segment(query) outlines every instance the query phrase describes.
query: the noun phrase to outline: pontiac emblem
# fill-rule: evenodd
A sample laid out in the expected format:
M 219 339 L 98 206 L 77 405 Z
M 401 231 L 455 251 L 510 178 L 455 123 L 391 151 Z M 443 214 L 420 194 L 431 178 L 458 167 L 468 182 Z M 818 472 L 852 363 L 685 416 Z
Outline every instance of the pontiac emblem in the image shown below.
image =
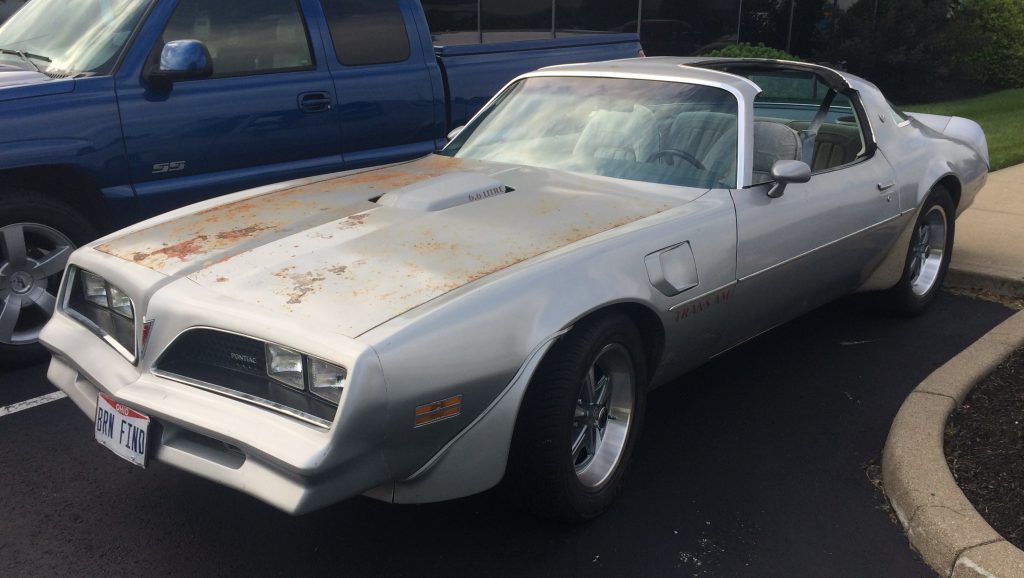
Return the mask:
M 233 352 L 229 352 L 229 355 L 232 360 L 255 365 L 257 361 L 255 357 L 251 355 L 246 355 Z

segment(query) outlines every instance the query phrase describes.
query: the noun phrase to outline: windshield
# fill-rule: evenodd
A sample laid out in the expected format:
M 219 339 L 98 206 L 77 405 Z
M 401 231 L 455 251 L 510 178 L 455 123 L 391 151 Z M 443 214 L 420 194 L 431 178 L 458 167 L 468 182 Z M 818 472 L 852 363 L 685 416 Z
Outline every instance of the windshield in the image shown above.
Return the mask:
M 639 181 L 697 187 L 735 187 L 736 178 L 737 142 L 737 99 L 726 90 L 680 82 L 590 77 L 533 77 L 518 82 L 506 91 L 440 153 L 450 156 L 540 167 Z
M 34 0 L 20 9 L 14 16 L 0 27 L 0 63 L 43 72 L 51 76 L 62 76 L 84 74 L 107 74 L 151 0 Z

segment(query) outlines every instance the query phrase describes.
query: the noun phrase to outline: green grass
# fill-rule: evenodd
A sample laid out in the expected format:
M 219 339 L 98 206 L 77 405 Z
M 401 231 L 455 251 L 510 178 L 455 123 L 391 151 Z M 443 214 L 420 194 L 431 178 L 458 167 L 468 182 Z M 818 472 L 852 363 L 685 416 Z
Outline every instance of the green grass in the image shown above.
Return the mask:
M 906 106 L 902 109 L 907 111 L 964 117 L 978 122 L 983 128 L 986 134 L 991 160 L 991 171 L 1024 162 L 1024 89 L 1012 89 L 994 93 L 981 97 L 966 100 L 942 102 L 923 105 Z

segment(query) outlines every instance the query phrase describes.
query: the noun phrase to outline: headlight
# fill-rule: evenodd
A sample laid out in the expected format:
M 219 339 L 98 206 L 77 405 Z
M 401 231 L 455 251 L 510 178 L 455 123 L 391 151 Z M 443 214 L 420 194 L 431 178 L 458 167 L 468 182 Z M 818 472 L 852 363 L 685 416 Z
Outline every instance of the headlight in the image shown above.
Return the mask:
M 339 403 L 340 398 L 347 375 L 345 368 L 314 358 L 310 358 L 310 391 L 314 394 L 335 404 Z
M 267 375 L 285 384 L 299 390 L 304 389 L 305 383 L 303 367 L 303 357 L 301 353 L 275 344 L 266 343 Z
M 70 267 L 63 305 L 64 311 L 97 334 L 134 363 L 136 356 L 136 336 L 133 303 L 127 294 L 98 275 L 75 267 Z
M 347 375 L 345 368 L 273 343 L 265 343 L 268 376 L 284 384 L 299 390 L 306 390 L 318 397 L 335 404 L 339 403 Z

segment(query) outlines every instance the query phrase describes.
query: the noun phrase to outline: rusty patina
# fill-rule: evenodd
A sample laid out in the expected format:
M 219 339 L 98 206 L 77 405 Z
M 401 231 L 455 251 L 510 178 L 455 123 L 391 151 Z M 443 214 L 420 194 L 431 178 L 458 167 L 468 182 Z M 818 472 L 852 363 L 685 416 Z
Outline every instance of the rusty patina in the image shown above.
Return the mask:
M 434 298 L 529 259 L 673 207 L 672 201 L 630 194 L 628 188 L 596 178 L 458 160 L 433 155 L 417 162 L 320 182 L 224 204 L 117 238 L 97 249 L 169 275 L 182 276 L 222 294 L 268 308 L 323 321 L 324 311 L 335 313 L 329 322 L 340 333 L 352 337 Z M 457 168 L 475 170 L 502 179 L 515 191 L 431 212 L 376 205 L 371 199 Z

